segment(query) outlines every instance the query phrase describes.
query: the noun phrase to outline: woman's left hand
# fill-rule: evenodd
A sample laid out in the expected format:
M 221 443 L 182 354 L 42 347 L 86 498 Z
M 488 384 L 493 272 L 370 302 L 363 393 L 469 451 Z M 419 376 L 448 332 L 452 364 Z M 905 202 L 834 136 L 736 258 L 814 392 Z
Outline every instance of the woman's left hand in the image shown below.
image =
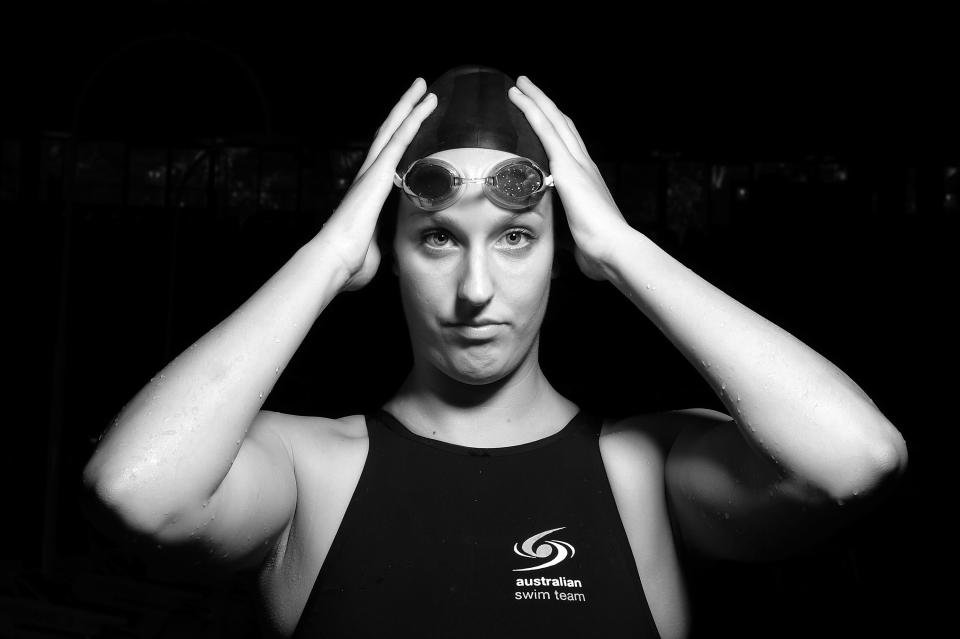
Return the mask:
M 607 279 L 605 265 L 609 264 L 617 243 L 631 228 L 619 210 L 597 166 L 589 156 L 584 143 L 571 119 L 559 110 L 555 104 L 525 76 L 519 76 L 516 85 L 508 91 L 509 98 L 524 114 L 541 141 L 548 156 L 551 173 L 563 204 L 571 233 L 575 242 L 575 259 L 582 272 L 593 280 Z

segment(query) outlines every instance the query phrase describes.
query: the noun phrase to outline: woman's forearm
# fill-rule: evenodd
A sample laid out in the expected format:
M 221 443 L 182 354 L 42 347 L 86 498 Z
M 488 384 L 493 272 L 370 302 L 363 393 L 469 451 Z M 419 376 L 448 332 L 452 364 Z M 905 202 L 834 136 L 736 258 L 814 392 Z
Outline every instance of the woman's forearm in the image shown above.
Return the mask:
M 346 271 L 325 247 L 322 233 L 301 248 L 240 307 L 169 363 L 125 406 L 98 445 L 84 471 L 84 483 L 131 521 L 148 528 L 169 514 L 196 507 L 211 496 L 229 471 L 246 433 L 276 381 L 319 314 L 334 297 L 347 278 Z
M 608 279 L 654 323 L 708 382 L 747 437 L 777 463 L 784 474 L 821 490 L 838 499 L 869 492 L 885 478 L 901 470 L 906 462 L 906 447 L 900 434 L 858 385 L 840 369 L 799 340 L 707 282 L 634 229 L 629 229 L 611 246 L 603 265 Z

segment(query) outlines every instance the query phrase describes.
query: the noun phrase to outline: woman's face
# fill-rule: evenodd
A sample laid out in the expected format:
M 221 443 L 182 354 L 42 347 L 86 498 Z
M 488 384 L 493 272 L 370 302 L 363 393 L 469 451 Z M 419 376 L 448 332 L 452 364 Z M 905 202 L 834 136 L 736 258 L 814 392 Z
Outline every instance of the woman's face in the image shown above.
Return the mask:
M 420 365 L 431 365 L 452 378 L 470 385 L 496 382 L 525 362 L 536 358 L 539 332 L 549 295 L 554 250 L 552 199 L 544 196 L 534 207 L 517 211 L 500 208 L 484 195 L 481 184 L 467 184 L 461 197 L 453 206 L 437 212 L 425 212 L 401 195 L 394 244 L 397 273 L 415 361 Z M 483 177 L 494 164 L 514 155 L 503 151 L 464 147 L 431 154 L 456 166 L 464 177 Z

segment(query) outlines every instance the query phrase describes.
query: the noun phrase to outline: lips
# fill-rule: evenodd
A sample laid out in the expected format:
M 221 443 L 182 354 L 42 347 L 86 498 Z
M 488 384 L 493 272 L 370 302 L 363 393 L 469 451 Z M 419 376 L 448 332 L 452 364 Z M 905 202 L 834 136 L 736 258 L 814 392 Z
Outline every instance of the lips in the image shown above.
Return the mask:
M 469 339 L 491 339 L 499 332 L 503 324 L 494 322 L 472 322 L 468 323 L 462 323 L 448 324 L 449 328 L 462 337 Z
M 470 321 L 460 322 L 445 322 L 446 326 L 461 327 L 463 326 L 476 327 L 491 325 L 498 325 L 504 323 L 489 319 L 475 319 Z

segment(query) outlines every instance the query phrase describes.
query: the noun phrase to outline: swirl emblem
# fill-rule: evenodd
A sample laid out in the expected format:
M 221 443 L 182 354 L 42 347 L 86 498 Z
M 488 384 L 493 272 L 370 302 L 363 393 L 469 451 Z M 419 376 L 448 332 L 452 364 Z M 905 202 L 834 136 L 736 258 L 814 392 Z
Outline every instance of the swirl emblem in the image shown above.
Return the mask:
M 544 563 L 530 567 L 514 569 L 513 571 L 526 571 L 543 569 L 556 565 L 575 554 L 575 548 L 569 543 L 557 540 L 545 540 L 537 545 L 543 537 L 566 527 L 560 527 L 539 533 L 525 540 L 520 544 L 514 544 L 514 552 L 520 556 L 532 559 L 550 559 Z

